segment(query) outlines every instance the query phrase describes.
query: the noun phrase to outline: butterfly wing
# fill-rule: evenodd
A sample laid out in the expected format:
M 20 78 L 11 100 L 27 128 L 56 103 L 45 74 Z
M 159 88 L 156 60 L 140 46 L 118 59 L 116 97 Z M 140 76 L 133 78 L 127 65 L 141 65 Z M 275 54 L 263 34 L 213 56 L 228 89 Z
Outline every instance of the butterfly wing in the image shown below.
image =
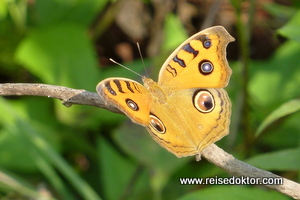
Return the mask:
M 228 43 L 235 39 L 228 33 L 224 27 L 220 26 L 216 26 L 204 30 L 192 36 L 180 45 L 169 57 L 165 62 L 162 67 L 159 74 L 158 84 L 164 87 L 178 89 L 195 88 L 199 87 L 204 88 L 222 88 L 227 86 L 230 76 L 232 72 L 228 65 L 226 58 L 226 48 Z
M 109 78 L 102 81 L 97 85 L 96 90 L 100 96 L 108 106 L 112 106 L 117 108 L 129 117 L 132 121 L 136 123 L 144 126 L 148 125 L 149 115 L 151 102 L 151 98 L 148 91 L 144 86 L 137 82 L 130 79 L 120 78 Z
M 138 83 L 129 79 L 119 78 L 112 78 L 102 81 L 98 84 L 96 89 L 99 94 L 109 106 L 114 106 L 126 114 L 135 123 L 145 126 L 151 135 L 160 145 L 179 157 L 195 155 L 199 158 L 203 149 L 227 135 L 229 131 L 229 127 L 231 111 L 231 104 L 226 91 L 222 88 L 227 85 L 231 74 L 231 70 L 228 65 L 226 58 L 226 47 L 229 42 L 234 40 L 223 27 L 217 26 L 202 31 L 196 34 L 187 40 L 174 51 L 164 64 L 160 72 L 158 83 L 146 78 L 144 80 L 145 87 Z
M 168 97 L 168 101 L 163 104 L 153 104 L 150 110 L 148 131 L 153 138 L 162 146 L 174 154 L 178 157 L 197 155 L 197 158 L 200 158 L 202 152 L 206 147 L 219 140 L 229 133 L 229 129 L 231 110 L 231 104 L 226 91 L 223 89 L 206 89 L 197 88 L 193 89 L 177 90 L 171 92 Z

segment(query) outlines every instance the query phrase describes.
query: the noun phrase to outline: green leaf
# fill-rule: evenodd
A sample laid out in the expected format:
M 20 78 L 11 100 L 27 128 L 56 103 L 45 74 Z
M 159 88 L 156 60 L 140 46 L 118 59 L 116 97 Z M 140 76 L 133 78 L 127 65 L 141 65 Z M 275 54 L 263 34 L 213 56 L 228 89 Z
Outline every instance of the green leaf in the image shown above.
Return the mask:
M 283 118 L 284 119 L 279 120 L 275 123 L 272 123 L 269 128 L 265 130 L 263 136 L 261 133 L 261 135 L 256 142 L 257 146 L 265 150 L 268 149 L 268 151 L 286 149 L 299 146 L 299 142 L 298 138 L 300 137 L 300 125 L 299 120 L 300 116 L 300 112 L 297 112 L 293 114 Z
M 166 18 L 164 30 L 164 42 L 162 48 L 164 50 L 165 50 L 169 51 L 170 49 L 173 50 L 180 44 L 187 39 L 187 34 L 183 26 L 178 17 L 177 17 L 173 14 L 168 14 Z
M 17 50 L 16 57 L 19 62 L 23 64 L 25 68 L 45 83 L 49 84 L 58 85 L 87 90 L 94 91 L 99 80 L 100 74 L 97 68 L 97 63 L 93 47 L 92 47 L 91 42 L 87 36 L 84 28 L 80 26 L 72 24 L 58 24 L 34 30 L 21 42 Z M 55 109 L 56 109 L 59 119 L 63 122 L 70 124 L 77 124 L 79 119 L 78 115 L 83 114 L 80 112 L 86 108 L 82 107 L 72 107 L 68 109 L 61 105 L 61 102 L 55 101 L 56 105 Z
M 293 17 L 297 11 L 297 8 L 295 7 L 287 6 L 275 3 L 265 3 L 264 5 L 263 3 L 263 8 L 270 14 L 277 18 L 278 20 L 283 21 L 287 21 L 287 19 L 289 19 Z
M 192 159 L 194 157 L 178 158 L 174 155 L 163 148 L 153 140 L 145 128 L 132 123 L 128 121 L 115 131 L 114 136 L 115 140 L 123 150 L 136 159 L 141 163 L 146 166 L 151 173 L 151 185 L 153 190 L 155 194 L 159 194 L 163 189 L 174 172 L 180 168 Z M 152 154 L 154 156 L 148 156 Z
M 7 2 L 4 1 L 0 1 L 0 20 L 2 20 L 7 16 L 8 10 L 7 6 Z
M 25 68 L 38 77 L 44 82 L 48 84 L 53 84 L 77 88 L 83 88 L 87 90 L 94 90 L 99 76 L 99 70 L 97 70 L 97 64 L 93 48 L 90 41 L 86 36 L 85 30 L 83 27 L 71 24 L 59 24 L 35 30 L 22 41 L 17 50 L 16 57 L 19 62 L 23 64 Z
M 273 110 L 285 102 L 298 97 L 300 93 L 299 87 L 300 83 L 299 75 L 300 77 L 300 69 L 296 63 L 300 63 L 300 43 L 293 41 L 287 41 L 282 45 L 278 48 L 275 54 L 270 60 L 266 61 L 251 61 L 250 72 L 251 77 L 249 81 L 249 87 L 250 100 L 253 100 L 254 105 L 251 105 L 257 109 L 253 110 L 258 112 L 255 113 L 257 120 L 262 120 Z
M 47 140 L 47 142 L 57 149 L 59 148 L 58 140 L 60 136 L 56 133 L 58 132 L 57 125 L 54 119 L 51 118 L 51 106 L 50 102 L 45 99 L 41 99 L 39 100 L 26 98 L 9 103 L 8 101 L 3 98 L 0 98 L 0 112 L 2 114 L 0 118 L 2 127 L 0 137 L 0 150 L 1 154 L 0 159 L 0 165 L 4 167 L 22 172 L 29 172 L 31 173 L 36 172 L 37 169 L 34 161 L 35 159 L 32 155 L 31 151 L 32 149 L 30 143 L 24 137 L 25 133 L 29 126 L 32 129 L 41 131 L 43 133 L 43 137 Z M 18 118 L 25 120 L 30 120 L 31 123 L 24 123 L 20 124 L 16 123 Z M 46 122 L 45 124 L 42 122 Z
M 265 169 L 266 170 L 272 170 L 281 171 L 296 170 L 294 171 L 300 170 L 300 149 L 299 147 L 294 149 L 289 149 L 275 152 L 262 154 L 251 158 L 245 161 L 247 163 L 254 166 Z
M 144 186 L 145 182 L 134 182 L 134 185 L 128 185 L 130 179 L 134 174 L 135 170 L 137 166 L 136 163 L 131 161 L 121 154 L 111 145 L 110 145 L 108 141 L 102 137 L 98 137 L 97 141 L 99 165 L 99 170 L 101 174 L 100 178 L 102 183 L 105 184 L 105 190 L 103 196 L 107 199 L 120 199 L 124 192 L 131 192 L 124 189 L 135 187 L 134 188 L 141 184 Z M 137 176 L 132 178 L 138 178 Z
M 3 107 L 2 109 L 11 116 L 9 122 L 14 122 L 6 124 L 7 134 L 5 136 L 11 139 L 10 143 L 3 142 L 3 137 L 0 145 L 1 151 L 6 153 L 0 156 L 2 162 L 3 159 L 5 164 L 9 163 L 9 160 L 7 161 L 7 157 L 17 163 L 19 163 L 32 170 L 33 166 L 37 166 L 42 173 L 47 177 L 51 183 L 60 183 L 61 188 L 57 189 L 57 191 L 62 192 L 66 195 L 69 196 L 69 195 L 65 187 L 62 183 L 60 177 L 54 169 L 54 167 L 71 183 L 78 193 L 82 195 L 83 199 L 92 200 L 101 199 L 96 193 L 81 177 L 76 174 L 72 168 L 58 153 L 50 142 L 44 138 L 41 134 L 49 131 L 45 124 L 43 127 L 44 128 L 41 132 L 41 127 L 34 125 L 34 121 L 25 115 L 26 113 L 19 115 L 17 110 L 0 97 L 0 102 Z M 13 166 L 6 166 L 7 168 L 14 169 Z M 52 177 L 48 178 L 51 173 Z M 16 151 L 16 156 L 13 156 Z M 7 162 L 5 163 L 5 157 Z
M 141 162 L 148 166 L 164 169 L 169 169 L 165 172 L 167 173 L 171 172 L 177 169 L 178 165 L 181 166 L 181 162 L 185 163 L 191 159 L 191 157 L 187 159 L 183 158 L 179 159 L 176 156 L 169 152 L 154 141 L 145 128 L 131 122 L 132 121 L 126 120 L 128 121 L 124 123 L 114 132 L 114 138 L 124 150 L 128 153 L 132 155 Z M 152 153 L 157 156 L 144 156 L 147 155 L 151 155 Z M 173 163 L 171 167 L 169 164 L 170 162 Z
M 38 199 L 56 200 L 56 199 L 51 197 L 45 198 L 45 194 L 44 196 L 39 190 L 34 189 L 34 187 L 24 180 L 24 179 L 11 174 L 1 169 L 0 170 L 0 190 L 3 191 L 13 191 L 17 191 L 17 193 L 27 197 L 29 197 L 32 199 Z M 1 195 L 0 195 L 1 199 L 6 199 Z
M 300 11 L 298 11 L 288 23 L 284 26 L 278 30 L 278 33 L 290 39 L 295 40 L 298 42 L 300 42 Z
M 81 25 L 87 27 L 90 23 L 96 16 L 100 12 L 104 9 L 105 5 L 110 1 L 108 0 L 83 0 L 85 1 L 79 0 L 45 0 L 41 1 L 35 1 L 35 11 L 37 16 L 36 19 L 38 26 L 42 26 L 51 24 L 55 24 L 63 22 Z
M 218 199 L 222 199 L 239 200 L 243 199 L 244 200 L 260 200 L 271 199 L 282 200 L 286 200 L 290 199 L 286 196 L 275 191 L 267 190 L 263 190 L 260 188 L 252 188 L 244 186 L 239 186 L 233 185 L 235 186 L 215 186 L 198 190 L 196 192 L 192 192 L 177 199 L 178 200 L 197 200 Z
M 261 124 L 257 130 L 255 134 L 255 136 L 259 136 L 261 133 L 263 131 L 271 124 L 281 118 L 294 113 L 300 110 L 300 99 L 294 99 L 283 104 L 278 108 L 271 113 Z

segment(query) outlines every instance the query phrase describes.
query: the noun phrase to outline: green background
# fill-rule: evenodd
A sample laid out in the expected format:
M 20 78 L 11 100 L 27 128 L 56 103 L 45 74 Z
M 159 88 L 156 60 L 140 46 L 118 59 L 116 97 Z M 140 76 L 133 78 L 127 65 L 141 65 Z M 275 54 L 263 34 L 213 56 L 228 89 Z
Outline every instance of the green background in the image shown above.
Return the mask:
M 64 107 L 60 101 L 42 97 L 11 96 L 0 98 L 0 199 L 57 199 L 72 200 L 83 199 L 87 200 L 106 199 L 178 199 L 182 200 L 203 199 L 289 199 L 286 195 L 260 187 L 248 185 L 180 185 L 179 177 L 228 177 L 232 176 L 204 160 L 195 163 L 194 157 L 177 158 L 155 143 L 143 128 L 131 123 L 125 116 L 97 108 L 73 105 L 69 108 Z M 160 66 L 171 52 L 192 33 L 199 31 L 201 23 L 211 12 L 196 14 L 196 23 L 185 22 L 175 7 L 181 5 L 177 2 L 173 9 L 165 10 L 163 18 L 155 32 L 149 32 L 141 37 L 130 35 L 117 19 L 120 14 L 128 17 L 128 24 L 138 32 L 139 28 L 129 18 L 130 14 L 135 14 L 135 7 L 126 12 L 124 1 L 94 0 L 1 0 L 0 5 L 0 83 L 43 83 L 63 86 L 95 92 L 95 88 L 98 82 L 107 77 L 125 77 L 140 81 L 140 77 L 107 61 L 111 57 L 140 73 L 144 71 L 143 64 L 136 49 L 136 42 L 140 42 L 143 56 L 149 76 L 155 80 Z M 224 25 L 237 41 L 228 45 L 228 55 L 233 74 L 227 90 L 232 101 L 233 111 L 230 135 L 216 144 L 244 162 L 298 182 L 300 169 L 300 99 L 300 4 L 297 0 L 281 3 L 231 0 L 227 2 L 228 18 L 227 25 L 220 20 L 210 25 Z M 155 30 L 151 25 L 155 20 L 160 7 L 157 1 L 135 1 L 146 8 L 148 12 L 142 12 L 139 17 L 148 23 L 142 23 L 146 30 Z M 129 60 L 123 60 L 117 51 L 117 46 L 124 43 L 133 47 L 134 57 Z M 194 9 L 206 10 L 195 3 L 186 3 Z M 154 34 L 162 35 L 162 41 L 154 43 Z M 150 53 L 149 46 L 159 49 L 158 53 Z

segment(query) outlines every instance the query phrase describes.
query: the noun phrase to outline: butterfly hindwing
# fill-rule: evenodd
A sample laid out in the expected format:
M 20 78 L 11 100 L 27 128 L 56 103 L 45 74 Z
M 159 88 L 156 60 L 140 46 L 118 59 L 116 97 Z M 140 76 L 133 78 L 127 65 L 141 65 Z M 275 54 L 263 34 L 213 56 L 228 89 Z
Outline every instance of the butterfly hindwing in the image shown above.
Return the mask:
M 194 89 L 176 90 L 171 92 L 165 105 L 161 104 L 153 104 L 150 109 L 150 119 L 153 115 L 156 119 L 155 125 L 148 124 L 147 130 L 154 139 L 165 148 L 174 154 L 179 157 L 198 154 L 199 156 L 201 154 L 202 150 L 214 142 L 219 140 L 229 133 L 228 127 L 229 127 L 231 111 L 231 104 L 227 93 L 224 89 L 220 89 L 192 88 Z

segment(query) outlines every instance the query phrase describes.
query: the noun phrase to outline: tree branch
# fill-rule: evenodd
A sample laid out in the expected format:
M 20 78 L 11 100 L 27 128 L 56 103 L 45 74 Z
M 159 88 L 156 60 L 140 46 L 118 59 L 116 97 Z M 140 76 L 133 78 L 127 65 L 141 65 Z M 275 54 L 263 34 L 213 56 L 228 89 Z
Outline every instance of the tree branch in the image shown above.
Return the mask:
M 91 92 L 81 89 L 74 89 L 61 86 L 50 85 L 46 84 L 40 84 L 18 83 L 8 83 L 4 84 L 0 84 L 0 96 L 22 96 L 26 95 L 33 96 L 40 96 L 62 100 L 62 104 L 68 108 L 74 104 L 81 105 L 86 105 L 93 106 L 106 109 L 112 112 L 121 113 L 121 112 L 113 107 L 107 107 L 104 102 L 97 93 Z
M 262 178 L 272 178 L 273 180 L 277 178 L 283 178 L 283 185 L 267 185 L 261 184 L 261 186 L 267 187 L 289 196 L 295 199 L 300 199 L 300 184 L 290 180 L 274 174 L 268 171 L 263 170 L 247 164 L 235 158 L 216 145 L 213 144 L 208 147 L 202 152 L 202 156 L 206 158 L 210 162 L 232 175 L 237 176 L 249 177 L 254 178 L 260 178 L 260 182 Z
M 98 94 L 93 92 L 89 92 L 85 90 L 78 90 L 60 86 L 49 85 L 45 84 L 32 84 L 18 83 L 14 84 L 9 83 L 5 84 L 0 84 L 0 96 L 21 96 L 23 95 L 40 96 L 59 99 L 62 100 L 63 105 L 69 107 L 74 104 L 81 105 L 86 105 L 93 106 L 106 109 L 113 112 L 120 113 L 120 111 L 112 107 L 107 107 L 102 99 Z M 234 158 L 233 156 L 227 153 L 220 148 L 213 144 L 205 149 L 202 154 L 203 158 L 204 157 L 210 162 L 224 170 L 230 174 L 237 176 L 251 177 L 256 178 L 263 178 L 267 177 L 276 178 L 283 178 L 283 185 L 261 185 L 270 188 L 296 199 L 300 199 L 300 184 L 285 178 L 279 176 L 267 171 L 254 167 Z

